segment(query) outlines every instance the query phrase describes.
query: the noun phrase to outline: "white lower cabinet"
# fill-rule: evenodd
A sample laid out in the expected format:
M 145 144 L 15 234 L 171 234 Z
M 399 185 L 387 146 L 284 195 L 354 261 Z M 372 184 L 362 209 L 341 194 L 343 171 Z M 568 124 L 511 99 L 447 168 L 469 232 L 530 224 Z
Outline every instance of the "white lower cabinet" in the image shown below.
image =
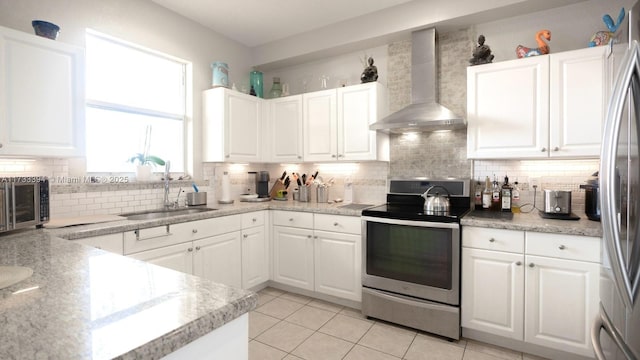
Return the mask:
M 192 274 L 193 264 L 193 246 L 191 242 L 179 244 L 158 248 L 129 255 L 128 256 L 132 258 L 175 270 L 186 273 Z
M 200 239 L 193 242 L 194 253 L 193 270 L 194 275 L 206 278 L 224 284 L 240 288 L 242 287 L 242 260 L 241 235 L 240 231 Z
M 273 211 L 273 280 L 280 283 L 297 287 L 303 289 L 356 301 L 361 301 L 361 258 L 360 217 L 280 211 Z
M 270 279 L 270 272 L 269 274 L 270 265 L 269 240 L 267 236 L 266 225 L 267 211 L 260 211 L 251 213 L 243 214 L 242 221 L 242 287 L 246 289 L 251 288 L 264 283 Z
M 83 244 L 107 251 L 121 255 L 125 254 L 124 253 L 123 242 L 123 233 L 113 233 L 115 234 L 110 234 L 91 237 L 83 238 L 72 241 Z
M 590 338 L 591 323 L 597 314 L 599 298 L 600 238 L 580 236 L 469 227 L 463 227 L 462 272 L 462 327 L 553 349 L 585 356 L 593 356 Z

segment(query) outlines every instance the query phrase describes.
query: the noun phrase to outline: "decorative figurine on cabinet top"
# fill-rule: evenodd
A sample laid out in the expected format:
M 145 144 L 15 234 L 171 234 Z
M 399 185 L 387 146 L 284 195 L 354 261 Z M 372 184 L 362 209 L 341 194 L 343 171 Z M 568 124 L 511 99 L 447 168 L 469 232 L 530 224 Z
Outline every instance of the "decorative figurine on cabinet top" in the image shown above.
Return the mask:
M 551 32 L 548 30 L 541 30 L 536 33 L 536 40 L 539 48 L 530 48 L 518 45 L 516 49 L 516 54 L 518 58 L 529 57 L 531 56 L 544 55 L 549 53 L 549 47 L 545 40 L 550 41 L 551 39 Z
M 360 78 L 362 83 L 372 82 L 377 81 L 378 77 L 377 68 L 373 63 L 374 63 L 374 59 L 370 56 L 368 59 L 368 64 L 369 64 L 364 70 Z
M 478 38 L 478 46 L 474 50 L 472 54 L 473 57 L 469 61 L 472 66 L 477 65 L 491 63 L 495 56 L 491 54 L 491 50 L 489 46 L 484 44 L 485 42 L 485 36 L 481 34 Z
M 616 24 L 609 14 L 605 14 L 602 19 L 609 31 L 598 31 L 592 36 L 588 45 L 590 47 L 605 45 L 609 44 L 612 40 L 615 44 L 617 41 L 615 33 L 618 29 L 622 23 L 625 17 L 625 9 L 621 8 Z

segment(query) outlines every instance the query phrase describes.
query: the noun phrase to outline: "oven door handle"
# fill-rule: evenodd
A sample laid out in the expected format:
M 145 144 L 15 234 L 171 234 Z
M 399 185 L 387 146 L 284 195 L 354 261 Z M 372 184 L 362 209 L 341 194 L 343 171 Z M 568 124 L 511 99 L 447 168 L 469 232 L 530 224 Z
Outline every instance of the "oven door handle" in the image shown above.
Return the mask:
M 451 223 L 439 222 L 426 221 L 414 220 L 404 220 L 387 218 L 364 216 L 360 218 L 363 222 L 382 223 L 394 225 L 401 225 L 422 227 L 437 228 L 455 229 L 459 229 L 460 225 L 456 222 Z

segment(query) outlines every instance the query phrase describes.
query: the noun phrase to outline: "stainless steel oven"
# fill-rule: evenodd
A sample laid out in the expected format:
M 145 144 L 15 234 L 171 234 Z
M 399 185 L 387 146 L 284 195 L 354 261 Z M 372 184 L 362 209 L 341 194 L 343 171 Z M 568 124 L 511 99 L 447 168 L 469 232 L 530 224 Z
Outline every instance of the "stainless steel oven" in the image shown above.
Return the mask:
M 469 180 L 391 180 L 387 204 L 364 210 L 362 220 L 363 253 L 362 284 L 362 311 L 364 315 L 389 321 L 455 339 L 460 338 L 460 262 L 461 240 L 459 219 L 470 210 Z M 423 210 L 424 200 L 419 194 L 434 185 L 444 186 L 450 194 L 451 206 L 446 214 L 426 215 Z

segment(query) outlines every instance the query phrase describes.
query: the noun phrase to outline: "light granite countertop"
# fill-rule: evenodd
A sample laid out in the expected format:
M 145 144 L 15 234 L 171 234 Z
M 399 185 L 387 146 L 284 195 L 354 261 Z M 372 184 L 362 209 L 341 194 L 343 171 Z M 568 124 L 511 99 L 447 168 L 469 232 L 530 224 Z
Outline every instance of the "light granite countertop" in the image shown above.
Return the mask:
M 492 228 L 541 232 L 588 236 L 597 237 L 602 237 L 602 227 L 600 222 L 589 220 L 585 215 L 581 214 L 579 220 L 564 220 L 546 219 L 541 217 L 536 209 L 534 212 L 513 214 L 513 219 L 507 219 L 503 218 L 501 213 L 489 213 L 485 211 L 473 211 L 462 218 L 461 223 L 462 226 L 472 226 Z
M 0 237 L 0 264 L 31 267 L 34 276 L 0 291 L 0 358 L 5 359 L 156 359 L 172 352 L 255 308 L 258 296 L 252 292 L 233 288 L 204 279 L 78 244 L 57 237 L 42 229 L 6 234 Z

